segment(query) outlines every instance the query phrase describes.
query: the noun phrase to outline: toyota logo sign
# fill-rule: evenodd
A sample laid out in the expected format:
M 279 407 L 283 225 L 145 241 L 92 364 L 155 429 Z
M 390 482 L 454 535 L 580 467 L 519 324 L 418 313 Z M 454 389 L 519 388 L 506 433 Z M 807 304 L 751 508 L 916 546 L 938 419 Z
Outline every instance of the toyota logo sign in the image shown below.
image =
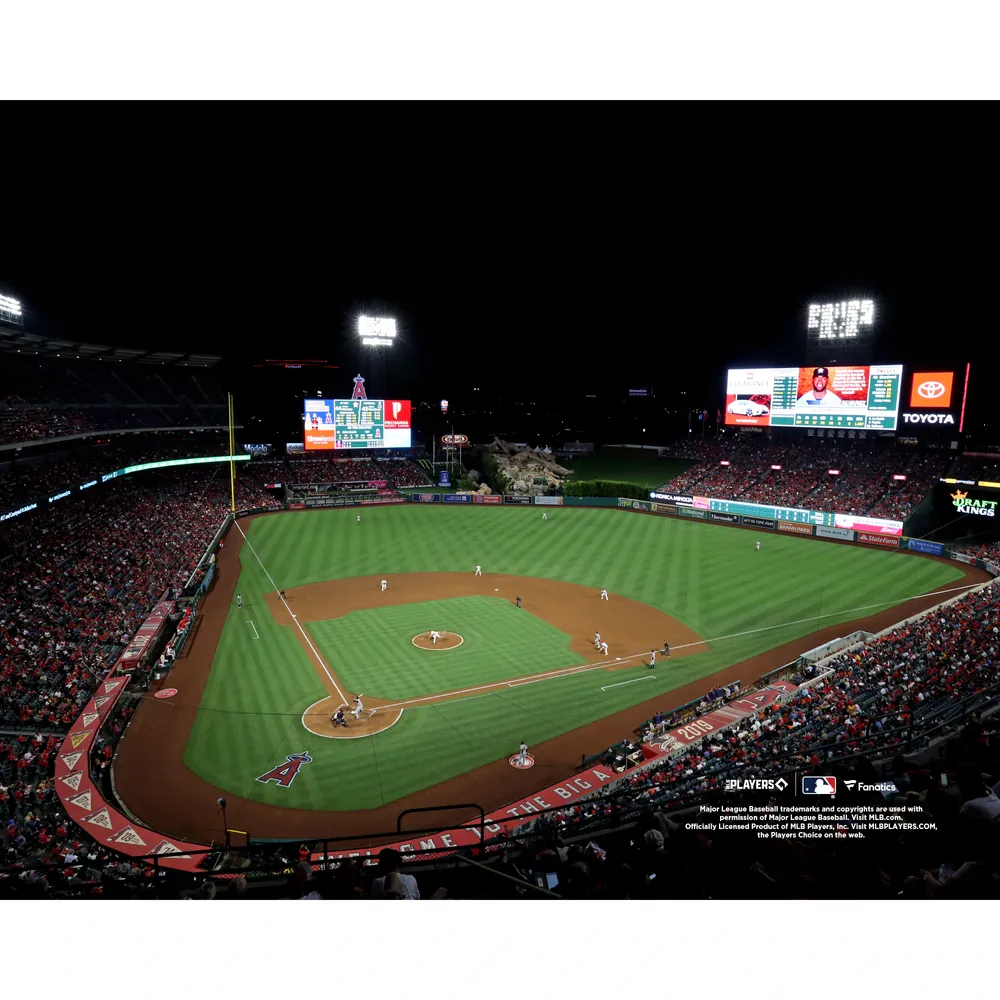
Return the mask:
M 926 399 L 936 399 L 942 396 L 946 392 L 946 388 L 942 383 L 935 381 L 928 381 L 919 385 L 917 391 L 920 396 Z

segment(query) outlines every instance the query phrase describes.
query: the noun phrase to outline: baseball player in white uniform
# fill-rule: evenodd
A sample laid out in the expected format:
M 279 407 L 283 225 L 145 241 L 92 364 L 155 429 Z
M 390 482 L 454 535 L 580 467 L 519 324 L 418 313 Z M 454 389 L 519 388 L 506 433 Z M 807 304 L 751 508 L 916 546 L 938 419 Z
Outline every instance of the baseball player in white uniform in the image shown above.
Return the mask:
M 655 649 L 651 651 L 649 667 L 652 669 L 655 667 L 656 657 L 657 653 Z
M 522 766 L 527 763 L 527 757 L 528 747 L 522 740 L 520 744 L 517 760 L 518 765 Z
M 601 637 L 599 632 L 595 632 L 594 640 L 594 644 L 595 648 L 600 648 L 601 641 Z
M 442 638 L 442 634 L 437 631 L 431 631 L 430 634 L 432 644 L 436 644 L 438 639 Z
M 756 541 L 755 546 L 755 550 L 759 552 L 761 545 L 760 541 Z
M 481 566 L 478 564 L 476 565 L 475 574 L 477 576 L 482 576 Z
M 237 594 L 236 598 L 237 608 L 243 608 L 243 603 L 241 594 Z
M 542 519 L 543 520 L 547 520 L 547 512 L 543 512 Z
M 384 592 L 387 588 L 387 582 L 384 578 L 381 582 L 381 591 Z
M 357 515 L 357 523 L 360 523 L 360 515 Z
M 606 641 L 602 641 L 600 644 L 600 648 L 603 654 L 608 655 L 608 645 Z
M 359 720 L 363 709 L 363 705 L 360 694 L 354 698 L 354 708 L 350 711 L 357 721 Z
M 604 600 L 609 601 L 608 593 L 606 589 L 602 589 L 600 595 L 600 599 Z

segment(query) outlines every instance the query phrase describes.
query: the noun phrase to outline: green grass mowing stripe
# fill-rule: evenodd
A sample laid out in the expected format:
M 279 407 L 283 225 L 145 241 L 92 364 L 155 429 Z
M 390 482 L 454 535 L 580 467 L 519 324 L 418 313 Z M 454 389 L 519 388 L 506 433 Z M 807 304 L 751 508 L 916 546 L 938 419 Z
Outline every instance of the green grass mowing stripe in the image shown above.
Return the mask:
M 733 631 L 734 623 L 753 628 L 810 617 L 804 610 L 840 611 L 844 618 L 856 617 L 860 605 L 928 590 L 961 574 L 931 561 L 906 560 L 891 553 L 824 545 L 803 539 L 764 536 L 769 557 L 765 571 L 738 543 L 748 536 L 707 525 L 626 515 L 613 511 L 578 511 L 562 508 L 543 526 L 537 511 L 406 511 L 406 522 L 391 519 L 404 511 L 384 511 L 385 519 L 366 518 L 376 530 L 346 537 L 351 521 L 309 513 L 285 532 L 290 515 L 255 522 L 250 535 L 272 573 L 288 570 L 285 586 L 302 573 L 293 561 L 311 560 L 310 572 L 324 578 L 372 573 L 373 563 L 392 555 L 397 572 L 467 569 L 478 559 L 489 570 L 568 579 L 591 586 L 606 586 L 666 610 L 709 637 Z M 587 692 L 587 684 L 599 690 L 600 670 L 505 693 L 504 697 L 529 698 L 537 714 L 547 716 L 550 699 L 556 725 L 573 728 L 582 719 L 616 710 L 659 689 L 661 680 L 614 689 L 599 696 Z M 837 619 L 833 616 L 818 624 L 793 625 L 718 642 L 718 648 L 673 663 L 664 691 Z M 380 800 L 370 792 L 371 763 L 346 780 L 341 768 L 317 767 L 325 804 Z M 396 727 L 377 737 L 379 770 L 398 761 L 412 772 L 392 788 L 422 780 L 411 747 L 396 740 L 394 732 L 414 731 L 406 718 L 420 713 L 409 711 Z M 262 676 L 256 649 L 243 664 L 238 642 L 224 664 L 234 682 L 260 687 L 282 682 L 279 671 Z M 594 581 L 593 549 L 611 546 L 608 528 L 613 527 L 618 563 L 599 567 L 610 580 Z M 822 564 L 834 583 L 815 592 L 813 551 L 835 553 Z M 239 587 L 270 590 L 265 575 L 250 561 Z M 254 533 L 269 522 L 283 524 L 271 547 Z M 349 746 L 353 741 L 328 741 L 322 759 L 356 760 L 358 755 L 326 753 L 334 742 Z M 299 647 L 290 656 L 315 679 L 315 670 Z M 558 524 L 567 528 L 559 544 L 541 532 Z M 316 545 L 319 526 L 330 543 L 330 555 Z M 213 728 L 208 751 L 218 758 L 218 728 Z M 497 735 L 496 753 L 507 752 L 507 732 Z M 249 736 L 240 729 L 232 737 L 245 743 Z M 496 698 L 483 699 L 496 710 Z M 450 768 L 460 762 L 441 758 Z M 381 531 L 391 524 L 401 530 Z

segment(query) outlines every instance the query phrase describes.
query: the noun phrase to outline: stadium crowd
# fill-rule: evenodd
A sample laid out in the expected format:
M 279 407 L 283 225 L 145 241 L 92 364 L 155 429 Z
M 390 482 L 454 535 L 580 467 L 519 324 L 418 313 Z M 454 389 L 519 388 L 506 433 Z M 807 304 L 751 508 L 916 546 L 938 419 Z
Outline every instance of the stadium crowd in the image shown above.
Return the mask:
M 804 440 L 772 440 L 763 435 L 735 435 L 718 440 L 682 442 L 674 451 L 700 460 L 663 486 L 669 492 L 737 499 L 771 505 L 835 511 L 902 521 L 952 463 L 954 456 L 940 449 L 922 449 L 873 438 L 808 438 Z M 894 480 L 894 475 L 906 475 L 906 480 Z
M 228 511 L 229 487 L 209 467 L 143 473 L 107 484 L 99 495 L 77 497 L 74 507 L 33 512 L 31 516 L 8 522 L 0 532 L 0 553 L 8 557 L 0 565 L 0 726 L 66 727 L 90 695 L 97 675 L 110 666 L 158 598 L 168 589 L 181 587 Z M 255 506 L 268 503 L 258 487 L 237 478 L 238 503 Z

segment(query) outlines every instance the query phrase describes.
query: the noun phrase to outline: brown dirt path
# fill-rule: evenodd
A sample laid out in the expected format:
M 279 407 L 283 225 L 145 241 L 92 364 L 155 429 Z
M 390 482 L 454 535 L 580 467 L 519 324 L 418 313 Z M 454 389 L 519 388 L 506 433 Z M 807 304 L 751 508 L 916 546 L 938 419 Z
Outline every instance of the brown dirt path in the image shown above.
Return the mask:
M 311 733 L 328 738 L 352 739 L 379 733 L 394 725 L 407 705 L 434 704 L 492 688 L 502 689 L 512 682 L 575 673 L 582 670 L 634 666 L 636 652 L 662 648 L 664 641 L 677 648 L 677 657 L 697 652 L 702 638 L 691 629 L 656 608 L 613 593 L 604 601 L 594 588 L 559 581 L 508 575 L 446 572 L 397 574 L 388 581 L 388 589 L 382 592 L 380 575 L 319 582 L 288 589 L 284 601 L 275 592 L 264 596 L 268 608 L 278 624 L 292 628 L 301 647 L 330 694 L 307 709 L 302 722 Z M 523 611 L 542 619 L 570 637 L 570 648 L 583 662 L 579 665 L 459 690 L 447 690 L 424 697 L 394 702 L 362 691 L 364 712 L 356 718 L 347 715 L 347 727 L 334 727 L 331 717 L 339 707 L 351 705 L 357 692 L 349 691 L 330 664 L 323 662 L 303 632 L 307 623 L 340 617 L 352 611 L 464 597 L 470 594 L 512 602 L 521 597 Z M 428 631 L 410 640 L 431 653 L 458 646 L 459 642 L 431 644 Z M 428 625 L 442 632 L 461 622 L 428 621 Z M 608 644 L 608 654 L 594 647 L 595 632 Z
M 529 770 L 514 769 L 502 759 L 376 809 L 349 813 L 278 808 L 227 794 L 229 827 L 250 832 L 251 837 L 315 840 L 325 837 L 349 837 L 365 843 L 377 842 L 367 834 L 386 834 L 382 841 L 393 840 L 397 817 L 405 808 L 474 801 L 489 811 L 526 796 L 573 773 L 583 753 L 593 753 L 623 738 L 660 708 L 665 711 L 700 696 L 711 687 L 738 679 L 747 685 L 767 671 L 788 662 L 807 649 L 861 628 L 874 633 L 935 604 L 933 593 L 861 619 L 825 628 L 694 682 L 531 748 L 537 764 Z M 137 712 L 119 750 L 114 771 L 118 792 L 126 804 L 145 824 L 167 835 L 208 842 L 221 840 L 223 833 L 216 800 L 223 791 L 198 777 L 183 764 L 183 755 L 239 574 L 242 534 L 231 528 L 218 561 L 217 578 L 204 602 L 197 640 L 162 684 L 184 691 L 184 701 L 147 699 Z M 965 577 L 944 585 L 940 591 L 986 581 L 988 573 L 944 558 L 942 562 L 965 571 Z M 422 820 L 420 825 L 454 826 L 471 818 L 468 810 L 450 810 Z M 938 558 L 901 552 L 900 558 Z M 252 517 L 241 522 L 245 530 Z M 409 820 L 404 829 L 415 828 Z

